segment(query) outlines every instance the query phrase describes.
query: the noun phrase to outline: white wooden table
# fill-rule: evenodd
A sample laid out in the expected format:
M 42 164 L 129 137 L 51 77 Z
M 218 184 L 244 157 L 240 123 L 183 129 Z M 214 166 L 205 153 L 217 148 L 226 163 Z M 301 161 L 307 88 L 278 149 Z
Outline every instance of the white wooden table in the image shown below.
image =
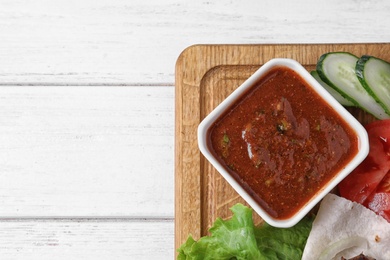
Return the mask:
M 0 255 L 0 259 L 171 259 L 175 257 L 174 246 L 174 72 L 176 59 L 184 48 L 199 43 L 323 43 L 390 42 L 390 0 L 327 0 L 272 1 L 258 0 L 245 1 L 141 0 L 56 0 L 0 0 Z

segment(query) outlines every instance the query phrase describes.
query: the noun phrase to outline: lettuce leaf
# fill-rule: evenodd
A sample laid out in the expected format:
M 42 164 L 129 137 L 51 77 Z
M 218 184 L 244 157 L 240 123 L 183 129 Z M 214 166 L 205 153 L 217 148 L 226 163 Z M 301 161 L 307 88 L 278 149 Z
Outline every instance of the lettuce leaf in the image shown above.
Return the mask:
M 305 218 L 294 227 L 286 229 L 275 228 L 265 223 L 257 227 L 253 224 L 252 209 L 240 204 L 236 204 L 230 209 L 233 213 L 232 219 L 224 220 L 217 218 L 210 230 L 211 235 L 202 237 L 197 241 L 190 235 L 187 240 L 178 250 L 178 260 L 215 259 L 235 259 L 239 260 L 250 259 L 300 259 L 308 236 L 311 230 L 312 218 Z
M 307 217 L 303 219 L 293 227 L 284 229 L 271 226 L 265 223 L 255 229 L 255 233 L 257 244 L 259 248 L 260 252 L 267 256 L 266 259 L 301 259 L 306 242 L 309 235 L 314 218 L 310 217 Z

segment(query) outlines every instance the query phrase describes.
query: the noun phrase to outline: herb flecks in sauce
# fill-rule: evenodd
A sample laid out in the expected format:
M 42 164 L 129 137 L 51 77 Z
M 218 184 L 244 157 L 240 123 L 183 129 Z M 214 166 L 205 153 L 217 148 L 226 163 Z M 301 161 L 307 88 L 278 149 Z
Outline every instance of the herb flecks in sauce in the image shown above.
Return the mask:
M 263 77 L 233 106 L 229 112 L 221 116 L 210 131 L 210 145 L 215 153 L 233 176 L 252 196 L 260 204 L 264 206 L 274 217 L 282 219 L 290 216 L 334 176 L 357 151 L 357 140 L 354 133 L 338 115 L 292 70 L 285 68 L 276 68 Z

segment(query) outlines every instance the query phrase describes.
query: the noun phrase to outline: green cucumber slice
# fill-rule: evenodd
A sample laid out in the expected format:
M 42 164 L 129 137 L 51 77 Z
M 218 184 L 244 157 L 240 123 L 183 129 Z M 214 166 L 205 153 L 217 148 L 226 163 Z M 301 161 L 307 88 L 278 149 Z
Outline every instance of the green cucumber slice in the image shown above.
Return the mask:
M 310 72 L 310 73 L 320 84 L 322 86 L 338 101 L 341 105 L 346 106 L 355 106 L 355 104 L 349 100 L 345 98 L 338 92 L 323 81 L 321 79 L 319 76 L 317 71 L 315 70 L 313 71 Z
M 317 64 L 316 68 L 319 75 L 322 80 L 341 94 L 345 98 L 374 116 L 379 119 L 385 119 L 390 117 L 383 108 L 366 90 L 359 81 L 355 71 L 356 64 L 359 58 L 352 54 L 347 52 L 329 52 L 321 56 Z
M 387 114 L 390 114 L 390 63 L 378 58 L 372 56 L 364 55 L 357 61 L 356 68 L 356 74 L 359 80 L 362 85 L 367 91 L 378 103 L 382 105 Z

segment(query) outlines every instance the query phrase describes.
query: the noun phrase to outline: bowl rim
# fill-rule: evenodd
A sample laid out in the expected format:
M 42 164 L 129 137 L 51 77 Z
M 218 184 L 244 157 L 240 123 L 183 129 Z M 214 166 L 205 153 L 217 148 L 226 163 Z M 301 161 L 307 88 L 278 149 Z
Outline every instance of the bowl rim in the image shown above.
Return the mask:
M 295 60 L 287 58 L 275 58 L 270 60 L 263 65 L 226 98 L 202 120 L 197 129 L 198 146 L 202 154 L 247 203 L 257 212 L 264 221 L 273 226 L 278 227 L 285 228 L 293 226 L 297 223 L 327 194 L 356 167 L 365 159 L 368 154 L 369 148 L 368 136 L 366 131 L 359 121 L 346 110 L 328 91 L 324 89 L 302 65 Z M 324 101 L 330 105 L 345 121 L 356 133 L 358 140 L 358 150 L 355 156 L 336 174 L 334 178 L 330 181 L 311 198 L 307 203 L 288 219 L 277 219 L 269 215 L 249 194 L 228 172 L 225 168 L 214 156 L 207 145 L 207 134 L 209 129 L 218 118 L 239 98 L 265 74 L 275 67 L 286 67 L 291 69 L 301 76 L 303 80 L 307 82 L 310 87 L 322 97 Z

